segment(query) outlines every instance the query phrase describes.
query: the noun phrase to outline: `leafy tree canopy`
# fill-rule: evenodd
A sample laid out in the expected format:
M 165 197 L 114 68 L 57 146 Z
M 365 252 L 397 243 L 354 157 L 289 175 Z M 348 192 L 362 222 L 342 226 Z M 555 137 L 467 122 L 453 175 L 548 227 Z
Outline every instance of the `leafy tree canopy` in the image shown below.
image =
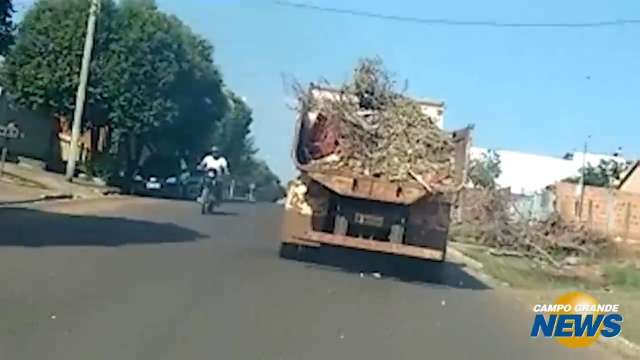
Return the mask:
M 53 115 L 69 117 L 73 112 L 76 91 L 79 79 L 80 66 L 86 30 L 87 15 L 89 10 L 89 0 L 40 0 L 26 14 L 18 29 L 14 47 L 7 56 L 2 74 L 2 83 L 10 95 L 20 104 L 29 108 L 45 110 Z M 112 25 L 116 10 L 113 1 L 104 0 L 101 7 L 94 45 L 94 56 L 90 70 L 91 78 L 87 94 L 87 110 L 90 114 L 100 102 L 102 95 L 101 87 L 95 85 L 101 83 L 103 71 L 100 66 L 104 61 L 104 55 L 111 39 Z
M 229 160 L 233 164 L 241 165 L 239 171 L 246 167 L 243 163 L 249 161 L 256 152 L 250 133 L 250 128 L 253 121 L 252 111 L 245 101 L 231 92 L 227 93 L 229 110 L 218 125 L 215 138 L 213 142 L 217 145 Z
M 214 142 L 228 159 L 231 167 L 232 176 L 241 191 L 247 191 L 249 184 L 254 184 L 256 199 L 260 201 L 275 201 L 283 196 L 284 190 L 279 179 L 271 170 L 265 161 L 256 158 L 257 150 L 254 145 L 250 128 L 253 121 L 252 111 L 245 101 L 233 93 L 228 92 L 229 110 L 218 125 Z
M 133 134 L 148 142 L 180 149 L 192 147 L 201 149 L 211 142 L 215 124 L 226 112 L 226 103 L 221 76 L 213 61 L 213 48 L 207 41 L 196 35 L 176 17 L 162 13 L 151 0 L 124 0 L 118 7 L 112 0 L 102 0 L 98 19 L 91 66 L 84 126 L 108 122 L 116 132 Z M 19 28 L 15 47 L 8 57 L 2 76 L 3 84 L 19 104 L 35 109 L 43 109 L 56 116 L 70 118 L 73 112 L 89 8 L 89 0 L 39 0 L 27 13 Z
M 229 159 L 234 172 L 239 179 L 253 179 L 262 184 L 279 183 L 265 163 L 255 159 L 256 150 L 249 130 L 253 120 L 251 108 L 230 90 L 225 88 L 221 74 L 214 62 L 212 44 L 196 34 L 176 17 L 160 11 L 153 0 L 102 0 L 98 16 L 83 125 L 85 129 L 98 125 L 108 124 L 112 130 L 111 158 L 105 159 L 112 163 L 108 168 L 129 167 L 144 143 L 167 153 L 187 152 L 196 157 L 215 142 Z M 86 0 L 39 0 L 28 10 L 18 28 L 14 44 L 0 75 L 0 81 L 11 97 L 19 106 L 46 111 L 55 117 L 71 119 L 74 109 L 90 2 Z M 128 155 L 114 157 L 124 148 Z
M 475 159 L 471 161 L 469 169 L 469 177 L 474 186 L 486 189 L 495 189 L 497 186 L 497 179 L 501 174 L 501 162 L 499 154 L 495 150 L 490 150 L 484 154 L 479 159 Z
M 5 54 L 9 47 L 13 42 L 13 38 L 14 26 L 12 18 L 14 11 L 13 5 L 11 0 L 0 0 L 0 54 Z
M 597 167 L 590 164 L 580 170 L 581 176 L 573 177 L 563 180 L 572 183 L 579 183 L 582 175 L 584 177 L 584 184 L 588 186 L 605 187 L 609 187 L 615 185 L 616 181 L 619 180 L 624 171 L 629 167 L 630 163 L 623 163 L 612 160 L 601 160 Z

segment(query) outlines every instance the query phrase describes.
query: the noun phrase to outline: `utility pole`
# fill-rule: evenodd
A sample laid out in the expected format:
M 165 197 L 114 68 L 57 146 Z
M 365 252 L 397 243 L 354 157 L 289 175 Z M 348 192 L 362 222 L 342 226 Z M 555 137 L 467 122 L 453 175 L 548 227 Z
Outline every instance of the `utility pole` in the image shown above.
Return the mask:
M 229 199 L 233 200 L 235 196 L 235 179 L 232 179 L 230 183 L 229 194 Z
M 81 123 L 83 115 L 86 95 L 86 91 L 93 48 L 97 14 L 100 6 L 100 0 L 89 0 L 91 1 L 87 24 L 87 30 L 85 40 L 79 83 L 76 96 L 75 108 L 73 121 L 71 138 L 67 160 L 66 177 L 67 181 L 72 181 L 73 177 L 75 173 L 76 163 L 79 153 L 78 144 L 81 128 Z
M 579 220 L 582 220 L 584 197 L 585 190 L 584 187 L 584 180 L 586 163 L 586 159 L 588 147 L 588 142 L 592 135 L 589 135 L 585 141 L 583 154 L 581 171 L 579 187 L 579 209 L 578 213 L 579 217 Z

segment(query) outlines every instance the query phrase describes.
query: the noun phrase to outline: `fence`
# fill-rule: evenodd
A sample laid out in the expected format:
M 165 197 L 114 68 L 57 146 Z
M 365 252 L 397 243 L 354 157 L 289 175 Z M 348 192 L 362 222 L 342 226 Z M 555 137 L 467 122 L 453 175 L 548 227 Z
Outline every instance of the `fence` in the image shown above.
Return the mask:
M 235 179 L 231 179 L 227 184 L 225 192 L 225 195 L 228 200 L 243 201 L 248 201 L 252 202 L 256 200 L 255 197 L 255 186 L 252 187 L 250 184 L 245 184 L 241 182 L 237 182 Z
M 522 220 L 537 220 L 542 221 L 548 219 L 554 212 L 555 195 L 552 191 L 545 190 L 529 195 L 514 195 L 512 199 L 512 214 L 515 219 Z
M 499 190 L 497 196 L 503 199 L 511 216 L 515 220 L 545 220 L 554 213 L 554 200 L 555 196 L 553 192 L 545 190 L 531 195 L 512 195 L 509 188 Z M 486 192 L 480 189 L 466 188 L 461 193 L 454 214 L 455 221 L 474 220 L 482 220 L 487 216 L 487 212 L 491 212 L 491 196 Z
M 610 236 L 620 237 L 624 239 L 640 239 L 640 194 L 629 193 L 613 189 L 588 186 L 584 187 L 584 195 L 581 209 L 577 185 L 563 182 L 555 185 L 556 201 L 556 210 L 565 221 L 580 221 L 587 225 L 590 229 L 601 232 Z

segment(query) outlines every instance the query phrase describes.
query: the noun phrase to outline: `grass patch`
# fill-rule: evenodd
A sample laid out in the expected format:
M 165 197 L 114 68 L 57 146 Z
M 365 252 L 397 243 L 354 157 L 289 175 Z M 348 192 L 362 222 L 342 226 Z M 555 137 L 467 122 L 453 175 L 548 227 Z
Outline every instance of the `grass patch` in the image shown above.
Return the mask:
M 636 290 L 640 291 L 640 270 L 634 266 L 630 265 L 608 264 L 603 267 L 603 274 L 608 284 L 615 288 L 630 290 Z M 640 303 L 640 298 L 638 302 Z
M 602 292 L 589 293 L 592 295 L 599 301 L 603 303 L 616 303 L 620 304 L 620 312 L 624 317 L 624 321 L 622 327 L 622 336 L 636 344 L 640 344 L 640 291 L 636 290 L 614 290 L 612 293 Z
M 601 276 L 571 275 L 569 271 L 555 269 L 551 267 L 543 267 L 531 260 L 524 258 L 495 256 L 487 253 L 487 249 L 461 244 L 455 244 L 456 248 L 468 256 L 483 264 L 483 271 L 498 280 L 506 282 L 519 294 L 525 298 L 529 304 L 545 302 L 551 302 L 564 293 L 574 290 L 583 291 L 595 297 L 599 302 L 604 303 L 621 304 L 621 313 L 624 317 L 622 336 L 634 343 L 640 344 L 640 268 L 622 260 L 613 264 L 611 258 L 604 260 L 600 268 L 602 272 Z
M 468 256 L 483 264 L 483 271 L 489 275 L 501 281 L 506 282 L 513 287 L 527 289 L 552 288 L 568 288 L 591 289 L 598 288 L 603 284 L 593 279 L 585 278 L 566 272 L 559 271 L 548 266 L 544 266 L 529 259 L 504 256 L 495 256 L 487 253 L 485 249 L 460 245 L 458 249 Z

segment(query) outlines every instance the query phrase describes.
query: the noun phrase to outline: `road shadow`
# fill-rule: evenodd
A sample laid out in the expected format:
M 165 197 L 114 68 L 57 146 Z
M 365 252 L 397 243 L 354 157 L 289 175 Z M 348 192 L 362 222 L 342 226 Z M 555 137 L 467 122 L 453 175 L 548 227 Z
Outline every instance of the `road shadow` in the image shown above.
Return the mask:
M 308 247 L 299 247 L 289 244 L 282 244 L 280 250 L 280 256 L 286 259 L 305 262 L 324 267 L 355 273 L 362 273 L 369 277 L 376 273 L 387 278 L 391 277 L 406 282 L 436 284 L 456 288 L 478 290 L 491 289 L 486 284 L 472 276 L 464 270 L 462 265 L 449 262 L 440 263 L 421 259 L 340 247 L 324 245 L 318 248 Z
M 53 213 L 32 209 L 23 208 L 1 207 L 0 212 L 0 246 L 46 247 L 51 246 L 97 246 L 112 247 L 133 244 L 179 243 L 194 241 L 205 236 L 186 228 L 170 223 L 156 223 L 148 221 L 119 218 Z
M 238 214 L 237 212 L 229 211 L 217 211 L 215 210 L 212 212 L 204 215 L 213 216 L 218 216 L 227 217 L 225 216 L 233 217 L 238 216 Z

